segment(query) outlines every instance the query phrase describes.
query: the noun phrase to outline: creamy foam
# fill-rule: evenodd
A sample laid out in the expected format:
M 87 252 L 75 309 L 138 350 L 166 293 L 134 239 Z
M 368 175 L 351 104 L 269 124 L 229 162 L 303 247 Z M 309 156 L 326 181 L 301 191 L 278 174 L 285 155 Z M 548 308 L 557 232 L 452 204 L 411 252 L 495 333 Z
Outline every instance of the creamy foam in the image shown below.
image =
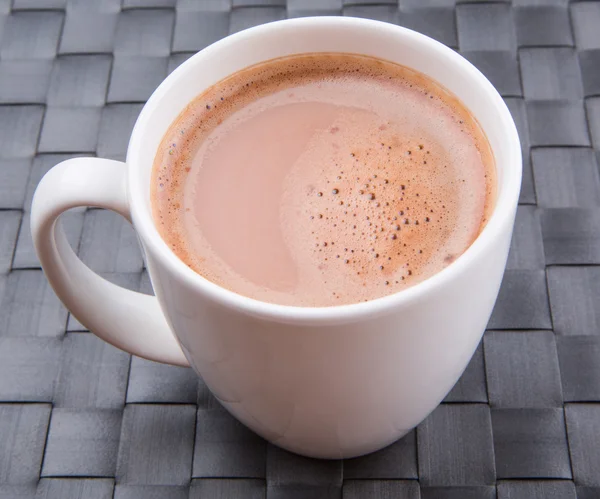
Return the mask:
M 204 277 L 228 289 L 264 301 L 302 306 L 323 306 L 352 303 L 388 295 L 430 277 L 463 253 L 478 235 L 492 210 L 495 185 L 495 169 L 489 144 L 478 124 L 457 98 L 424 75 L 394 64 L 357 55 L 315 54 L 275 60 L 244 70 L 216 84 L 191 103 L 180 115 L 164 137 L 155 161 L 152 185 L 153 211 L 160 233 L 180 259 Z

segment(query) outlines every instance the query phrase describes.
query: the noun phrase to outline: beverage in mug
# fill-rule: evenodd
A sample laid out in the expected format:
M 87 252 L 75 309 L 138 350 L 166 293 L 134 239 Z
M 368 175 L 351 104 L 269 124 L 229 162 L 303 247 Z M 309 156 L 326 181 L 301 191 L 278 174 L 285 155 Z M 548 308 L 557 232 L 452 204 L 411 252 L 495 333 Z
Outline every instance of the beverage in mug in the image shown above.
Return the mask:
M 258 300 L 288 305 L 320 307 L 356 303 L 396 293 L 427 278 L 446 267 L 471 245 L 489 218 L 494 203 L 495 168 L 490 146 L 479 124 L 456 96 L 420 72 L 379 59 L 351 54 L 302 54 L 268 61 L 240 71 L 210 87 L 187 106 L 165 134 L 154 163 L 151 195 L 155 222 L 168 245 L 193 270 L 222 287 Z

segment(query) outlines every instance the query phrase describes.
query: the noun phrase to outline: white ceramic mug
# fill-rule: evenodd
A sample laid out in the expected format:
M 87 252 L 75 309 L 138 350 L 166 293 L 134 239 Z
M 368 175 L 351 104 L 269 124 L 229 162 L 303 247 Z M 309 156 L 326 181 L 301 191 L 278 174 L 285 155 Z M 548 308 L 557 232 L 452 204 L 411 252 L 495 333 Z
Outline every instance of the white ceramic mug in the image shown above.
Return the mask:
M 172 364 L 192 366 L 224 406 L 243 423 L 278 446 L 309 456 L 329 458 L 352 457 L 380 449 L 398 439 L 424 419 L 441 401 L 461 375 L 480 340 L 495 303 L 507 258 L 521 182 L 521 155 L 516 127 L 502 99 L 486 78 L 459 54 L 426 36 L 391 24 L 355 18 L 325 17 L 280 21 L 243 31 L 211 45 L 185 62 L 160 85 L 142 110 L 131 137 L 126 163 L 94 158 L 76 158 L 57 165 L 41 180 L 34 198 L 31 217 L 33 239 L 41 264 L 55 292 L 82 324 L 109 343 L 141 357 Z M 205 89 L 232 73 L 254 64 L 293 53 L 342 52 L 369 55 L 411 67 L 433 78 L 459 97 L 479 121 L 490 141 L 499 175 L 496 206 L 486 227 L 468 250 L 445 269 L 425 281 L 398 293 L 364 303 L 322 308 L 305 308 L 264 303 L 226 290 L 196 274 L 176 257 L 159 235 L 151 216 L 150 185 L 153 160 L 163 134 L 186 105 Z M 133 223 L 139 237 L 156 297 L 139 294 L 109 283 L 87 268 L 75 255 L 57 221 L 61 212 L 76 206 L 95 206 L 115 210 Z

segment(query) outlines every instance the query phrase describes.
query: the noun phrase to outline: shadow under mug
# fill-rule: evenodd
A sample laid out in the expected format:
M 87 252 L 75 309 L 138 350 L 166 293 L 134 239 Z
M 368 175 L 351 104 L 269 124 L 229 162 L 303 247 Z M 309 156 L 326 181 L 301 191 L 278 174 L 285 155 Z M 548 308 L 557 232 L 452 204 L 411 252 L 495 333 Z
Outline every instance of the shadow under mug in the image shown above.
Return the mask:
M 48 279 L 60 299 L 82 323 L 104 340 L 133 354 L 160 362 L 192 366 L 227 410 L 247 426 L 276 445 L 310 457 L 347 458 L 378 450 L 406 434 L 437 406 L 461 375 L 481 338 L 495 302 L 506 263 L 521 183 L 521 156 L 517 131 L 506 105 L 488 80 L 458 53 L 423 35 L 394 25 L 358 18 L 324 17 L 280 21 L 245 30 L 213 44 L 186 61 L 159 86 L 141 112 L 131 136 L 126 163 L 96 158 L 76 158 L 56 165 L 40 182 L 32 204 L 31 225 L 36 251 Z M 151 217 L 150 186 L 153 159 L 164 133 L 185 106 L 204 90 L 230 74 L 257 63 L 294 53 L 340 52 L 368 55 L 398 63 L 426 74 L 458 96 L 480 123 L 490 142 L 496 163 L 498 184 L 496 204 L 491 219 L 471 247 L 447 268 L 421 283 L 393 295 L 358 304 L 317 308 L 292 307 L 262 302 L 227 291 L 195 273 L 176 257 L 159 235 Z M 94 206 L 114 210 L 132 222 L 139 238 L 156 297 L 139 294 L 111 284 L 87 268 L 73 252 L 57 219 L 63 211 L 78 206 Z

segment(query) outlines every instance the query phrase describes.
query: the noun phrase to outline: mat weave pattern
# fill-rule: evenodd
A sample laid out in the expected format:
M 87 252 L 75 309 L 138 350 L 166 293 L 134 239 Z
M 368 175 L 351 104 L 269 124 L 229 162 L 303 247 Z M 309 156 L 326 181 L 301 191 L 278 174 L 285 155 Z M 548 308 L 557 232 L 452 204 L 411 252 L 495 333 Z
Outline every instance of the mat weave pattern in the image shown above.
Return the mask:
M 0 499 L 277 499 L 281 498 L 518 499 L 599 499 L 600 489 L 600 1 L 518 0 L 511 2 L 459 2 L 443 0 L 0 0 Z M 328 462 L 302 458 L 265 443 L 224 412 L 191 370 L 157 364 L 124 354 L 88 333 L 60 304 L 40 270 L 29 233 L 30 202 L 38 180 L 57 162 L 80 154 L 123 160 L 130 131 L 143 103 L 164 77 L 194 52 L 228 34 L 264 22 L 307 15 L 341 15 L 373 18 L 420 30 L 459 51 L 487 75 L 505 99 L 518 125 L 524 156 L 524 179 L 511 253 L 500 296 L 483 341 L 461 380 L 440 407 L 412 433 L 387 449 L 364 458 Z M 152 292 L 133 230 L 118 215 L 98 209 L 75 210 L 63 217 L 69 239 L 85 263 L 109 279 L 129 288 Z

